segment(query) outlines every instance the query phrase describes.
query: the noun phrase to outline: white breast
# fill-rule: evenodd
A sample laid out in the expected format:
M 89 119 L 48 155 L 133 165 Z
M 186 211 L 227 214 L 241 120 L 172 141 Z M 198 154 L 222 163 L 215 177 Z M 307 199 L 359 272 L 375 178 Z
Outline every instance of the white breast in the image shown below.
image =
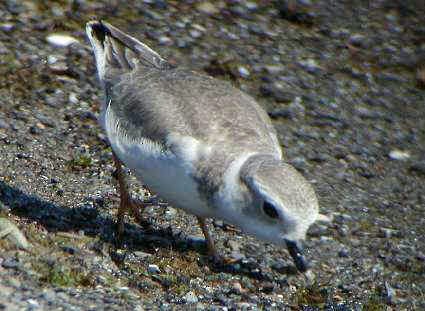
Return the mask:
M 195 145 L 184 150 L 193 150 L 193 152 L 178 153 L 174 153 L 158 143 L 146 138 L 132 139 L 122 133 L 125 133 L 108 105 L 105 115 L 104 127 L 106 131 L 111 144 L 112 148 L 118 157 L 136 176 L 142 183 L 146 185 L 163 199 L 174 206 L 185 210 L 198 216 L 207 217 L 211 217 L 214 212 L 200 196 L 198 190 L 197 185 L 191 176 L 193 165 L 191 165 L 196 158 L 193 154 L 197 149 Z M 186 140 L 185 144 L 191 144 L 191 142 Z M 177 139 L 172 136 L 172 140 Z

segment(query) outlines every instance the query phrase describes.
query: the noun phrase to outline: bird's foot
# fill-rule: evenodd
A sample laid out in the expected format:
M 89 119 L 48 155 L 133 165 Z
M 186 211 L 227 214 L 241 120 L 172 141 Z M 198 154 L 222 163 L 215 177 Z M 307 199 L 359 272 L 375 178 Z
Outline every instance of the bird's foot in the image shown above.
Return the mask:
M 129 196 L 125 197 L 122 197 L 118 211 L 117 218 L 117 234 L 118 240 L 122 240 L 124 232 L 125 215 L 127 211 L 136 221 L 140 225 L 145 226 L 149 223 L 141 216 L 141 210 L 143 210 L 145 206 L 141 200 L 133 199 Z

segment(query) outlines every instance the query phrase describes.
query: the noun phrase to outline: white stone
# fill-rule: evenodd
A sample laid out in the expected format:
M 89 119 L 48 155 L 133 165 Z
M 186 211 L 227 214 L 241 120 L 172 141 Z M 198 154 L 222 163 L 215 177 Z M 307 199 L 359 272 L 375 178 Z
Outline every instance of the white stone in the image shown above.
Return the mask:
M 323 214 L 319 214 L 317 220 L 318 222 L 327 223 L 332 223 L 333 219 L 333 215 L 328 216 L 328 215 Z
M 173 43 L 172 39 L 166 36 L 160 36 L 158 39 L 159 44 L 164 45 L 171 45 Z
M 78 94 L 71 92 L 69 95 L 69 102 L 73 104 L 78 104 L 79 100 L 78 98 Z
M 184 297 L 184 299 L 187 303 L 191 304 L 192 303 L 197 303 L 198 301 L 198 299 L 196 295 L 191 291 L 189 291 Z
M 28 299 L 27 302 L 30 306 L 30 308 L 39 308 L 40 305 L 39 304 L 37 300 L 33 299 Z
M 246 78 L 250 76 L 250 73 L 248 69 L 244 67 L 240 66 L 238 69 L 239 73 L 241 77 Z
M 74 43 L 78 43 L 79 41 L 75 38 L 71 36 L 63 34 L 51 34 L 46 37 L 46 41 L 50 44 L 57 47 L 66 47 Z
M 406 160 L 410 158 L 410 153 L 409 151 L 405 151 L 396 149 L 392 150 L 391 150 L 389 154 L 389 158 L 393 160 L 399 160 L 401 161 Z

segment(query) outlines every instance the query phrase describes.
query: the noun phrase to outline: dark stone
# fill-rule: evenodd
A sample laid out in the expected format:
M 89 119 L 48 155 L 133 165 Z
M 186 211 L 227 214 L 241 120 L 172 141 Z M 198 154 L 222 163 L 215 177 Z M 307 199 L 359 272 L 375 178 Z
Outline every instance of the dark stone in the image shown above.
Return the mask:
M 321 163 L 325 162 L 329 159 L 328 158 L 325 154 L 317 152 L 310 152 L 307 157 L 308 159 L 309 160 L 314 162 Z
M 272 98 L 276 101 L 279 102 L 288 103 L 294 100 L 295 95 L 289 92 L 287 92 L 282 89 L 276 87 L 272 84 L 263 84 L 260 88 L 260 92 L 263 96 Z
M 425 161 L 419 161 L 415 163 L 414 162 L 411 166 L 410 164 L 409 170 L 418 174 L 425 176 Z
M 65 251 L 63 252 L 67 253 L 71 255 L 73 255 L 77 252 L 76 248 L 75 248 L 71 246 L 63 246 L 61 247 L 62 251 Z
M 222 76 L 227 77 L 231 80 L 233 81 L 237 81 L 239 75 L 234 69 L 235 65 L 234 67 L 232 60 L 230 59 L 220 59 L 214 58 L 216 59 L 212 59 L 208 65 L 204 67 L 204 71 L 208 74 L 214 77 L 218 77 Z
M 30 133 L 36 135 L 38 135 L 42 133 L 42 129 L 36 126 L 31 126 L 29 130 Z
M 8 269 L 14 269 L 19 267 L 20 265 L 20 264 L 16 259 L 12 258 L 6 258 L 2 263 L 2 267 Z
M 235 16 L 245 19 L 252 19 L 252 16 L 248 13 L 251 13 L 245 7 L 238 5 L 231 7 L 229 11 Z
M 272 118 L 280 118 L 293 119 L 294 117 L 294 112 L 290 109 L 286 107 L 281 107 L 283 108 L 278 108 L 271 111 L 268 111 L 268 115 Z
M 308 26 L 312 26 L 317 15 L 312 11 L 310 7 L 307 3 L 302 3 L 305 1 L 294 1 L 286 0 L 284 1 L 277 1 L 277 7 L 279 11 L 280 17 L 287 20 L 291 22 L 302 24 Z
M 42 114 L 37 114 L 36 117 L 43 125 L 54 128 L 56 126 L 54 121 L 48 117 Z
M 18 159 L 27 159 L 31 158 L 31 155 L 27 153 L 17 153 L 16 156 Z
M 266 282 L 264 283 L 263 284 L 261 290 L 262 291 L 267 294 L 269 294 L 273 292 L 274 292 L 275 288 L 275 284 L 271 282 Z
M 417 260 L 424 262 L 425 262 L 425 254 L 421 252 L 418 252 L 416 255 Z
M 344 258 L 349 257 L 349 251 L 346 249 L 344 248 L 342 249 L 338 252 L 338 256 Z

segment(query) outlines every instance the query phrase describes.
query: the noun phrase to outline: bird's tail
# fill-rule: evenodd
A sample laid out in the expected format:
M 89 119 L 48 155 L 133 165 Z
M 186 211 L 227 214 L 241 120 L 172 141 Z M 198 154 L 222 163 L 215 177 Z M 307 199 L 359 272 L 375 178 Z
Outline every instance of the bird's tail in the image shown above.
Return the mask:
M 138 40 L 115 27 L 103 21 L 89 21 L 86 26 L 86 32 L 94 51 L 99 78 L 103 83 L 108 79 L 120 74 L 131 71 L 139 66 L 146 66 L 156 68 L 160 70 L 169 68 L 172 66 L 157 53 L 147 46 Z

